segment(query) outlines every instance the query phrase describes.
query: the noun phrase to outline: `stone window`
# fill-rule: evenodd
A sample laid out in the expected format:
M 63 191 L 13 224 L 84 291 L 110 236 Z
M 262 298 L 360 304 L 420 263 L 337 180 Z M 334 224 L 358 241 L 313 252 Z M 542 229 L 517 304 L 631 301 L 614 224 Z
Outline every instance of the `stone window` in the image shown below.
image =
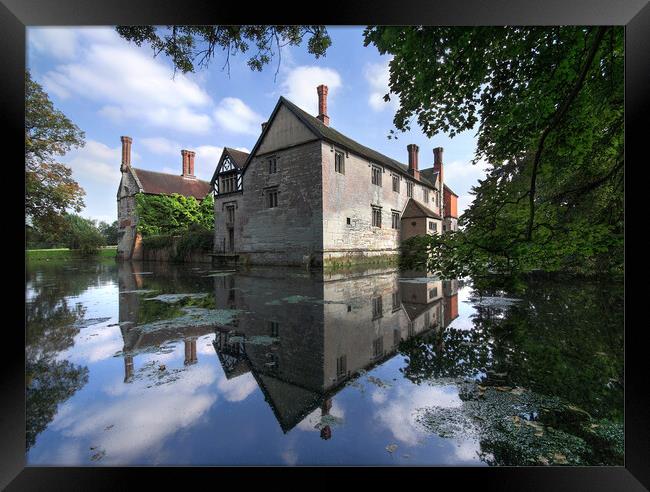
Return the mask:
M 351 225 L 351 219 L 349 216 L 347 219 L 347 225 Z
M 373 358 L 377 358 L 382 356 L 384 351 L 383 348 L 383 337 L 377 337 L 373 342 Z
M 273 156 L 274 157 L 269 158 L 269 174 L 273 174 L 277 173 L 277 157 Z
M 439 191 L 435 191 L 435 202 L 437 207 L 441 206 L 440 205 L 440 195 Z
M 400 221 L 399 212 L 392 212 L 392 228 L 395 229 L 399 229 L 399 223 Z
M 372 226 L 381 228 L 381 208 L 379 207 L 374 207 L 373 205 L 372 210 Z
M 267 191 L 267 204 L 268 208 L 274 208 L 278 206 L 278 190 L 276 189 L 271 189 Z
M 433 299 L 433 298 L 437 297 L 437 287 L 435 287 L 429 290 L 429 299 Z
M 346 355 L 343 355 L 337 358 L 337 378 L 339 379 L 345 377 L 347 374 L 347 366 Z
M 433 221 L 429 221 L 428 226 L 429 230 L 435 232 L 437 232 L 437 223 L 436 223 Z
M 429 328 L 431 324 L 430 317 L 430 313 L 428 312 L 426 312 L 424 316 L 424 328 L 425 330 Z
M 276 339 L 279 335 L 279 323 L 276 321 L 270 321 L 268 322 L 270 334 L 271 337 L 276 337 Z
M 443 224 L 443 231 L 446 231 L 446 225 Z
M 409 338 L 413 337 L 415 333 L 413 321 L 409 321 L 408 324 L 408 338 Z
M 372 165 L 372 184 L 379 186 L 382 186 L 382 168 L 377 166 Z
M 226 207 L 226 212 L 227 212 L 226 216 L 226 220 L 228 224 L 233 224 L 235 220 L 235 209 L 234 205 L 231 205 Z
M 394 174 L 392 177 L 392 190 L 395 192 L 399 193 L 400 191 L 400 180 L 399 176 Z
M 336 172 L 341 174 L 345 174 L 344 152 L 335 151 L 335 170 Z
M 400 290 L 396 291 L 392 294 L 392 311 L 394 312 L 400 309 L 401 305 L 399 291 Z
M 425 188 L 423 188 L 423 201 L 426 203 L 430 202 L 429 201 L 429 190 Z
M 373 315 L 373 319 L 381 318 L 383 316 L 383 312 L 382 297 L 378 296 L 372 299 Z
M 409 197 L 413 197 L 413 193 L 414 183 L 409 181 L 407 181 L 407 196 Z

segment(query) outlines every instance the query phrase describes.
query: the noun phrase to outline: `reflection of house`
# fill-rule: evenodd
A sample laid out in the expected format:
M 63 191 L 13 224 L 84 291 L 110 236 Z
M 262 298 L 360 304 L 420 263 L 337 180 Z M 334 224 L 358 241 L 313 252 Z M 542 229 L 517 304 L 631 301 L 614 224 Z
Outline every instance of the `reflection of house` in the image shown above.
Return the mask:
M 284 432 L 288 432 L 314 410 L 320 408 L 323 415 L 329 411 L 332 398 L 347 382 L 395 355 L 401 341 L 441 327 L 444 308 L 443 296 L 445 282 L 434 280 L 430 282 L 408 283 L 400 282 L 398 271 L 385 271 L 371 275 L 346 277 L 342 279 L 326 280 L 321 276 L 300 274 L 283 276 L 277 271 L 256 270 L 250 273 L 215 279 L 215 292 L 217 307 L 235 307 L 244 311 L 233 329 L 221 328 L 217 330 L 214 345 L 227 378 L 232 379 L 250 371 L 263 392 Z M 332 429 L 323 427 L 320 435 L 329 439 Z
M 214 332 L 214 325 L 177 327 L 148 331 L 139 326 L 138 317 L 141 310 L 141 294 L 135 291 L 143 288 L 142 263 L 125 262 L 120 264 L 118 280 L 119 288 L 119 321 L 124 345 L 122 350 L 125 368 L 125 382 L 129 382 L 132 378 L 134 373 L 134 358 L 137 354 L 158 348 L 169 342 L 180 340 L 184 340 L 185 357 L 184 361 L 185 365 L 194 364 L 198 361 L 196 343 L 198 337 Z
M 250 154 L 225 149 L 211 181 L 215 196 L 215 248 L 224 253 L 237 253 L 255 264 L 306 264 L 321 266 L 339 258 L 356 259 L 371 256 L 397 255 L 401 239 L 417 234 L 434 234 L 443 232 L 443 221 L 455 230 L 455 212 L 456 194 L 446 194 L 442 168 L 442 147 L 435 148 L 433 168 L 419 170 L 419 147 L 413 143 L 407 146 L 407 165 L 362 145 L 331 127 L 327 107 L 328 87 L 320 84 L 317 88 L 319 115 L 314 117 L 283 97 L 279 99 L 268 121 L 262 125 L 261 132 Z

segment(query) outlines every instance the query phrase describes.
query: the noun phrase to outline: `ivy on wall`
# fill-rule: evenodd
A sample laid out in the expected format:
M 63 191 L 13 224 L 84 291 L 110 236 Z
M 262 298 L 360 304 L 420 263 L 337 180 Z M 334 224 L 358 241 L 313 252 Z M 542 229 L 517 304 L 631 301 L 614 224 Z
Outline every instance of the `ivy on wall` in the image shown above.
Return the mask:
M 166 195 L 150 195 L 139 193 L 136 197 L 136 210 L 138 217 L 137 231 L 141 233 L 143 237 L 167 235 L 181 235 L 191 229 L 203 229 L 207 231 L 212 230 L 214 226 L 214 199 L 210 194 L 201 202 L 193 197 L 187 197 L 178 194 Z

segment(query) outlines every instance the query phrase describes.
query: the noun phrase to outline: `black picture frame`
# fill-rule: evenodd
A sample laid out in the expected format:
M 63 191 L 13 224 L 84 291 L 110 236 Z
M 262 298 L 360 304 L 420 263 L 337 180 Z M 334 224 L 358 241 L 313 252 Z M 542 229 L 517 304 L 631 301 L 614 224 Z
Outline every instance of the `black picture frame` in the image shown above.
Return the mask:
M 38 25 L 193 24 L 317 24 L 342 25 L 393 24 L 459 25 L 625 25 L 626 29 L 626 86 L 625 115 L 626 137 L 625 190 L 628 198 L 641 191 L 648 165 L 646 152 L 647 120 L 650 116 L 650 6 L 646 0 L 450 0 L 390 2 L 385 0 L 333 1 L 295 5 L 267 2 L 257 4 L 209 2 L 190 0 L 179 2 L 156 0 L 93 2 L 89 0 L 0 0 L 0 119 L 4 120 L 2 154 L 4 158 L 4 198 L 12 203 L 22 203 L 23 168 L 19 164 L 24 157 L 24 72 L 26 60 L 25 27 Z M 407 468 L 360 471 L 365 484 L 372 477 L 392 478 L 403 484 L 415 478 L 426 479 L 431 487 L 446 477 L 456 488 L 459 482 L 485 490 L 643 490 L 650 487 L 650 425 L 644 397 L 648 388 L 642 337 L 647 323 L 632 323 L 631 306 L 644 304 L 630 288 L 630 267 L 626 269 L 625 366 L 625 465 L 621 467 L 517 467 L 495 468 L 463 467 Z M 0 432 L 1 452 L 0 487 L 15 490 L 123 489 L 137 477 L 146 479 L 149 487 L 191 474 L 192 484 L 198 478 L 254 478 L 246 469 L 187 468 L 25 467 L 24 333 L 19 328 L 25 313 L 16 307 L 25 304 L 24 292 L 12 288 L 5 297 L 5 310 L 10 310 L 19 320 L 4 325 L 4 355 L 1 359 L 0 384 L 1 405 Z M 24 217 L 16 204 L 5 208 L 5 230 L 15 227 L 19 235 L 5 235 L 6 258 L 20 258 L 24 253 L 20 238 L 24 238 Z M 332 472 L 303 467 L 295 469 L 262 468 L 265 479 L 289 472 L 307 480 L 306 472 L 332 478 Z M 632 264 L 631 247 L 636 232 L 629 226 L 626 231 L 626 267 Z M 631 201 L 626 199 L 626 224 L 643 223 L 641 219 L 633 223 Z M 300 481 L 295 486 L 310 486 L 311 481 Z M 351 471 L 336 468 L 334 474 Z M 5 260 L 19 265 L 19 261 Z

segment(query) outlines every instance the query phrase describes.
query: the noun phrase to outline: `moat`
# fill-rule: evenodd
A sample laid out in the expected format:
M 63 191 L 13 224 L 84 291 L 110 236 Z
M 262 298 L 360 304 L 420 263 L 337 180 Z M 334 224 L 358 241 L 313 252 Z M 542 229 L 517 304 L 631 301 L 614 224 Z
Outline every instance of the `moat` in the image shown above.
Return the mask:
M 496 287 L 494 282 L 440 279 L 415 272 L 401 272 L 393 268 L 325 274 L 290 268 L 254 268 L 236 271 L 217 270 L 206 265 L 81 260 L 28 265 L 26 290 L 27 456 L 28 465 L 350 465 L 621 465 L 623 461 L 623 285 L 615 282 L 537 281 Z

